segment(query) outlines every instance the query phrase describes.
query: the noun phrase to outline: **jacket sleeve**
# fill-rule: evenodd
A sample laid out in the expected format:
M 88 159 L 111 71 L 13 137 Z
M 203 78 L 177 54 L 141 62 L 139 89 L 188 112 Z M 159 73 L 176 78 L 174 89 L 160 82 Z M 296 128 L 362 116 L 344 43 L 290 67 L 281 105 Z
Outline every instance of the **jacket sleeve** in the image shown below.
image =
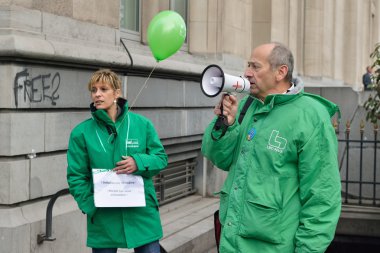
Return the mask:
M 154 127 L 152 123 L 148 121 L 146 132 L 147 131 L 146 147 L 147 145 L 146 153 L 138 153 L 131 155 L 134 159 L 136 163 L 138 170 L 135 172 L 133 174 L 142 176 L 148 178 L 152 177 L 156 175 L 163 169 L 167 166 L 167 156 L 165 152 L 164 148 Z
M 214 165 L 223 170 L 228 171 L 233 161 L 236 147 L 239 141 L 239 137 L 240 125 L 235 120 L 234 124 L 228 127 L 226 132 L 224 136 L 219 139 L 217 138 L 220 134 L 221 130 L 216 131 L 214 128 L 214 125 L 217 118 L 215 118 L 206 129 L 203 137 L 201 150 L 203 155 L 213 163 Z M 215 140 L 211 137 L 211 133 L 217 139 Z
M 299 151 L 299 173 L 301 209 L 300 216 L 300 223 L 296 235 L 296 253 L 323 253 L 334 238 L 336 226 L 340 215 L 341 207 L 341 185 L 337 157 L 337 140 L 332 124 L 328 121 L 320 124 L 313 131 L 311 136 Z
M 78 204 L 79 209 L 83 212 L 87 214 L 92 217 L 96 211 L 96 206 L 95 208 L 94 201 L 93 188 L 91 179 L 91 172 L 89 164 L 89 159 L 86 148 L 85 142 L 82 135 L 74 129 L 70 136 L 69 147 L 67 153 L 67 160 L 68 164 L 67 171 L 67 179 L 69 187 L 70 192 Z

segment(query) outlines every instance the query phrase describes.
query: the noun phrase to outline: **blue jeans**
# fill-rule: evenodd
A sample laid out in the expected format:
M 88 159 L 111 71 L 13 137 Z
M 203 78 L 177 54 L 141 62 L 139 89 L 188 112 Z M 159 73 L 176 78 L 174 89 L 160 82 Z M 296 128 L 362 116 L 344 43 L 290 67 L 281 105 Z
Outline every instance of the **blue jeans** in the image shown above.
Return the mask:
M 117 248 L 92 248 L 92 253 L 117 253 Z
M 150 243 L 149 243 L 142 246 L 138 247 L 134 249 L 135 253 L 160 253 L 160 248 L 159 241 L 155 241 Z
M 135 253 L 160 253 L 160 248 L 159 241 L 155 241 L 139 247 L 138 247 L 134 249 Z M 92 248 L 92 253 L 117 253 L 117 248 Z

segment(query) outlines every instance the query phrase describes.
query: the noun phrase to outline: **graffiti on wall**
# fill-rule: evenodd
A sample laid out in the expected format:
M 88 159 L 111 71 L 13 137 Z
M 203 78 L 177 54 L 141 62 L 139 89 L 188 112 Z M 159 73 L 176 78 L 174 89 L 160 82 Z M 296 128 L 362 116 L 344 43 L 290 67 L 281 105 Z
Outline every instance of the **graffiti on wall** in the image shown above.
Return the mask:
M 59 96 L 58 92 L 61 80 L 61 77 L 59 72 L 44 74 L 42 74 L 32 77 L 29 72 L 27 68 L 19 72 L 15 75 L 14 82 L 14 88 L 13 86 L 16 109 L 19 104 L 19 97 L 23 98 L 23 102 L 36 103 L 43 103 L 47 101 L 52 105 L 56 106 L 56 101 L 59 100 Z

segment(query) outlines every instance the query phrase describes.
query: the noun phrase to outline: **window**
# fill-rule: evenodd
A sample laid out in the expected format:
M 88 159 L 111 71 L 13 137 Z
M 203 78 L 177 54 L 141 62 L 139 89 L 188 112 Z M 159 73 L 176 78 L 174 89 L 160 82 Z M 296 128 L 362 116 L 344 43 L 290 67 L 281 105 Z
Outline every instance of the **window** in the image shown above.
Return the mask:
M 177 12 L 178 13 L 182 16 L 186 24 L 187 24 L 187 0 L 171 0 L 170 3 L 170 9 Z
M 140 5 L 139 0 L 121 0 L 120 3 L 120 28 L 129 34 L 136 39 L 139 40 L 140 26 Z
M 143 5 L 141 0 L 120 0 L 120 25 L 121 37 L 131 40 L 137 41 L 141 41 L 142 26 L 141 21 L 141 9 Z M 186 27 L 188 31 L 187 18 L 188 20 L 188 10 L 189 0 L 169 0 L 169 9 L 175 11 L 181 15 L 185 22 Z M 184 45 L 180 50 L 187 51 L 187 35 L 185 39 Z
M 188 24 L 187 20 L 188 16 L 188 0 L 170 0 L 170 10 L 171 10 L 175 11 L 181 15 L 185 22 L 187 30 L 188 28 Z M 185 43 L 187 43 L 187 37 L 186 35 Z M 188 30 L 187 33 L 188 35 Z

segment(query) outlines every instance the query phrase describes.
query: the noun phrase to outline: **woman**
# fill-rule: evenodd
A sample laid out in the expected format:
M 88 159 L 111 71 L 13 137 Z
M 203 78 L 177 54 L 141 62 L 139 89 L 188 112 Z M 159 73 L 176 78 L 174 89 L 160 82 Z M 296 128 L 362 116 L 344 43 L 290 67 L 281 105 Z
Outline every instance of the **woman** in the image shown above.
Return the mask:
M 106 69 L 100 69 L 93 74 L 88 84 L 92 102 L 90 106 L 92 118 L 85 120 L 73 129 L 70 138 L 67 156 L 68 163 L 67 176 L 70 191 L 83 213 L 87 214 L 87 246 L 92 248 L 92 253 L 116 253 L 118 248 L 134 248 L 136 253 L 155 252 L 160 252 L 159 240 L 162 236 L 162 229 L 154 186 L 151 178 L 160 172 L 167 164 L 167 156 L 152 123 L 143 116 L 128 111 L 128 105 L 126 100 L 120 97 L 121 93 L 121 81 L 115 73 Z M 92 175 L 92 168 L 99 168 L 112 170 L 118 174 L 128 174 L 139 175 L 143 177 L 146 207 L 95 207 L 94 200 L 94 189 Z

